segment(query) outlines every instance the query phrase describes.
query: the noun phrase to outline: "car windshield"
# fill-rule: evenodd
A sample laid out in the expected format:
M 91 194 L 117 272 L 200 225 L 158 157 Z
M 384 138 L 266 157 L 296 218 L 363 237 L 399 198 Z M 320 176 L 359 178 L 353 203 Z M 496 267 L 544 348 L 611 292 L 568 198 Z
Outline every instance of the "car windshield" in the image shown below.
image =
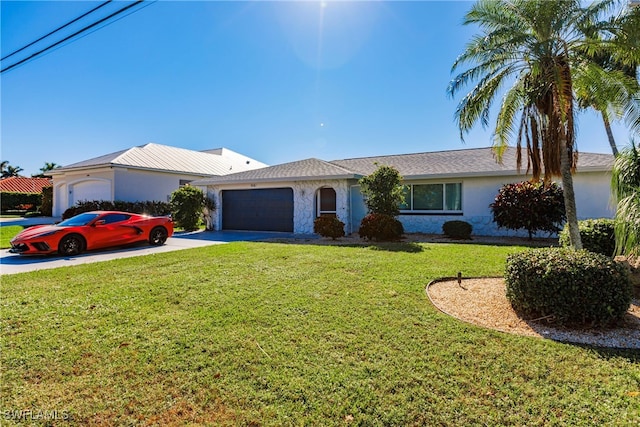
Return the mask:
M 94 219 L 100 215 L 97 213 L 83 213 L 78 215 L 61 222 L 56 225 L 61 226 L 79 226 L 86 225 Z

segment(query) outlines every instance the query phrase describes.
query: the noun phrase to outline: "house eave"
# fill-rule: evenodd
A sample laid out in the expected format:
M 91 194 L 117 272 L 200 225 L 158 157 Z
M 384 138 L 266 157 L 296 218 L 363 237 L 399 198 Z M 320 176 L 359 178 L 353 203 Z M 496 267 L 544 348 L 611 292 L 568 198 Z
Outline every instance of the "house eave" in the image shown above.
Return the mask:
M 452 179 L 456 178 L 460 179 L 467 178 L 485 178 L 496 177 L 515 176 L 524 178 L 533 176 L 529 170 L 528 174 L 525 168 L 520 171 L 515 170 L 493 171 L 482 171 L 476 172 L 454 173 L 430 174 L 406 175 L 403 176 L 404 180 L 417 180 Z M 582 167 L 577 169 L 576 173 L 591 173 L 595 172 L 606 173 L 612 172 L 610 168 L 596 167 L 593 166 L 589 167 Z
M 213 177 L 218 175 L 212 174 L 208 174 L 193 172 L 173 170 L 171 169 L 162 169 L 150 168 L 112 163 L 103 164 L 70 168 L 59 169 L 55 171 L 50 172 L 52 176 L 57 175 L 62 175 L 66 173 L 73 172 L 71 173 L 103 169 L 128 169 L 152 172 L 156 172 L 177 174 L 201 177 Z
M 337 175 L 315 176 L 282 177 L 270 178 L 246 179 L 231 180 L 211 181 L 207 179 L 200 180 L 205 182 L 195 182 L 191 185 L 206 187 L 208 186 L 237 185 L 257 184 L 290 182 L 313 181 L 355 179 L 360 179 L 363 175 L 351 174 L 346 175 Z

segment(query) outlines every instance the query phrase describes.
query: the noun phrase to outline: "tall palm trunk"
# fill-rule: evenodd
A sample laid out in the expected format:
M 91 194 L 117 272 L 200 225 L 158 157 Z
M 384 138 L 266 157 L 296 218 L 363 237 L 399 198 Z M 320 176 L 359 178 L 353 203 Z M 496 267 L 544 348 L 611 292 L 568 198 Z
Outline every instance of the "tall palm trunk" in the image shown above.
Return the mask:
M 610 122 L 605 112 L 601 110 L 601 113 L 603 121 L 607 135 L 609 143 L 611 147 L 613 155 L 617 157 L 618 155 L 618 151 L 612 131 Z
M 571 171 L 572 159 L 569 158 L 569 151 L 566 145 L 566 141 L 565 139 L 564 146 L 561 150 L 561 164 L 560 164 L 566 215 L 571 246 L 578 251 L 583 248 L 578 224 L 577 213 L 573 183 L 573 179 Z

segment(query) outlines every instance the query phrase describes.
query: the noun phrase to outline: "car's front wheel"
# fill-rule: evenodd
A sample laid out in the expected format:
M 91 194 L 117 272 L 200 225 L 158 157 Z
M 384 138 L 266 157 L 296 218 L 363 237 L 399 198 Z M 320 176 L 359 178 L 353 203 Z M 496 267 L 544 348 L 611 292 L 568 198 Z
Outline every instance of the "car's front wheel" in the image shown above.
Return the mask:
M 68 235 L 63 238 L 60 242 L 58 248 L 58 253 L 65 256 L 76 255 L 80 253 L 84 250 L 84 241 L 80 236 L 76 235 Z
M 163 245 L 166 241 L 168 237 L 168 232 L 163 226 L 159 226 L 152 229 L 149 237 L 149 241 L 151 245 L 158 246 Z

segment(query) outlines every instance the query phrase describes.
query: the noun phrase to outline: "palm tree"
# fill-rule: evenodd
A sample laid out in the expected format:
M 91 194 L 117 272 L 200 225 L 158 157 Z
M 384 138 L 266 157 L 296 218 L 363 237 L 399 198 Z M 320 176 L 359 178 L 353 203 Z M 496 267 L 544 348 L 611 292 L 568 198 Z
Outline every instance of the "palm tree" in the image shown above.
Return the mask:
M 6 178 L 20 175 L 18 174 L 24 170 L 21 167 L 17 166 L 12 166 L 7 163 L 9 162 L 2 162 L 2 178 Z
M 453 66 L 454 72 L 466 64 L 472 64 L 449 83 L 448 92 L 452 97 L 468 84 L 475 82 L 475 86 L 460 102 L 455 113 L 462 138 L 478 121 L 487 126 L 494 101 L 504 86 L 510 84 L 503 97 L 496 120 L 493 147 L 499 162 L 510 138 L 515 138 L 518 153 L 517 167 L 522 167 L 522 151 L 524 147 L 528 168 L 536 181 L 544 174 L 545 181 L 549 182 L 553 176 L 561 176 L 571 245 L 578 250 L 582 248 L 578 225 L 572 174 L 575 170 L 577 159 L 575 128 L 576 97 L 574 91 L 574 78 L 576 74 L 601 75 L 602 68 L 592 61 L 585 61 L 584 52 L 609 54 L 622 64 L 628 64 L 637 59 L 639 53 L 631 51 L 627 56 L 620 55 L 622 50 L 627 51 L 625 43 L 611 37 L 611 28 L 618 21 L 607 21 L 608 26 L 603 25 L 602 16 L 612 10 L 616 0 L 601 1 L 583 8 L 580 0 L 479 0 L 466 15 L 464 24 L 477 24 L 482 32 L 473 38 Z
M 575 80 L 576 94 L 580 108 L 593 108 L 600 113 L 611 149 L 614 156 L 618 156 L 618 151 L 611 127 L 611 121 L 626 117 L 631 127 L 640 127 L 640 83 L 637 75 L 638 63 L 622 63 L 608 53 L 599 52 L 592 54 L 587 49 L 584 53 L 585 60 L 594 62 L 605 72 L 595 76 L 591 76 L 578 73 Z M 625 37 L 636 44 L 636 50 L 640 45 L 640 34 L 634 34 L 640 27 L 640 8 L 628 10 L 621 17 L 617 17 L 619 26 L 623 28 L 619 37 L 626 43 Z
M 640 154 L 639 149 L 632 140 L 629 148 L 622 151 L 616 158 L 612 172 L 612 189 L 617 202 L 615 231 L 616 241 L 616 253 L 630 255 L 640 255 Z
M 618 151 L 611 127 L 611 122 L 625 116 L 630 117 L 637 116 L 640 112 L 640 97 L 636 94 L 640 93 L 640 86 L 636 78 L 636 67 L 624 66 L 614 62 L 609 58 L 597 57 L 592 59 L 605 71 L 596 85 L 588 79 L 577 78 L 575 86 L 578 103 L 581 108 L 593 108 L 600 113 L 610 146 L 614 156 L 618 156 Z
M 61 166 L 55 163 L 51 162 L 45 162 L 45 165 L 41 168 L 40 169 L 41 173 L 39 174 L 32 175 L 32 177 L 37 178 L 51 178 L 51 175 L 47 174 L 47 172 L 51 171 L 57 168 L 61 167 Z

